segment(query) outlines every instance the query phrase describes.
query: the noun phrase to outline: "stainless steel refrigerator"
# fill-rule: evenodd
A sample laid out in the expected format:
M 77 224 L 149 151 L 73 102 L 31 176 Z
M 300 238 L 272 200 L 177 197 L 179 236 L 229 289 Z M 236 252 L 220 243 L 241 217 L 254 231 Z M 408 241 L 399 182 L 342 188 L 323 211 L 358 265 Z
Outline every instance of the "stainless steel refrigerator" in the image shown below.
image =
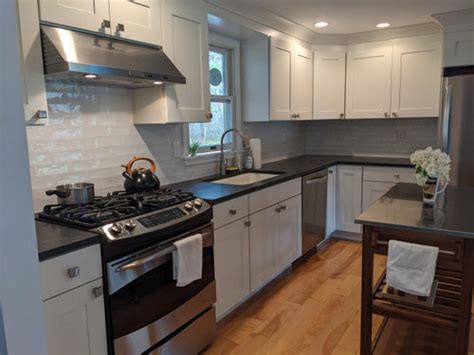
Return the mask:
M 465 67 L 444 68 L 443 95 L 443 105 L 439 122 L 439 135 L 438 140 L 441 149 L 449 153 L 452 160 L 451 185 L 474 187 L 474 66 L 469 66 Z

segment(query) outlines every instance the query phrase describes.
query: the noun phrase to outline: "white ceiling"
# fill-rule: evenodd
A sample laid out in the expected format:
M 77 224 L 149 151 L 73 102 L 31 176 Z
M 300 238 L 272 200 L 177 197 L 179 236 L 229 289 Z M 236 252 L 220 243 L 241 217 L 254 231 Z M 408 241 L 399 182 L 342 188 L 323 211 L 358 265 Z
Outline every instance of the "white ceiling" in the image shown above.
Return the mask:
M 314 32 L 322 34 L 350 34 L 376 30 L 375 24 L 382 22 L 389 22 L 394 27 L 398 27 L 433 22 L 431 14 L 474 8 L 474 0 L 207 0 L 210 2 L 232 11 L 254 18 L 260 16 L 267 16 L 271 14 L 298 24 Z M 325 21 L 329 23 L 328 27 L 321 29 L 314 28 L 314 22 Z

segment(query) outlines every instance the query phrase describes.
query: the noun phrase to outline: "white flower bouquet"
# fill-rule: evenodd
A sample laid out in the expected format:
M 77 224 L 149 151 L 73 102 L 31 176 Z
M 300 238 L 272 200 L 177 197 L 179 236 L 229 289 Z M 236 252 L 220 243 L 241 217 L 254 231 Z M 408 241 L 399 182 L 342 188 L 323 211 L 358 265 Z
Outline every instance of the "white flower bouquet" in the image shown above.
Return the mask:
M 417 182 L 418 185 L 423 187 L 430 179 L 437 179 L 441 184 L 446 185 L 449 181 L 451 159 L 450 159 L 449 155 L 443 152 L 439 149 L 434 150 L 431 146 L 423 150 L 417 150 L 410 156 L 410 160 L 416 169 L 415 173 Z

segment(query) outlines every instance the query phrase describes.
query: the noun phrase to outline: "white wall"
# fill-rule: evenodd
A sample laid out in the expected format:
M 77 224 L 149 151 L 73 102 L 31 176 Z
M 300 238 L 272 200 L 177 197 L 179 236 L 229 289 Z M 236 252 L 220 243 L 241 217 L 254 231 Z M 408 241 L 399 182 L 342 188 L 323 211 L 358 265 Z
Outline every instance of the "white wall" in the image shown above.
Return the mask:
M 0 6 L 0 152 L 0 275 L 0 353 L 14 355 L 34 355 L 47 354 L 43 320 L 43 312 L 41 298 L 38 255 L 33 215 L 32 200 L 22 96 L 17 35 L 17 15 L 16 0 L 1 0 Z

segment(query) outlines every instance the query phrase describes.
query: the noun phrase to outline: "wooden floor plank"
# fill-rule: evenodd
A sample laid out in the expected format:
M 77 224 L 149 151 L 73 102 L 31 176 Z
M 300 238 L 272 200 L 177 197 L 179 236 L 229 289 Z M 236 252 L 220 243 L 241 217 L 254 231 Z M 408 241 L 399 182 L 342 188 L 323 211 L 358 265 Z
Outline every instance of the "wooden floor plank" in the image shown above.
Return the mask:
M 338 239 L 333 239 L 325 244 L 319 251 L 271 284 L 219 323 L 217 338 L 203 353 L 207 355 L 234 354 L 276 354 L 347 355 L 359 353 L 360 319 L 360 307 L 361 243 Z M 374 279 L 378 279 L 385 267 L 386 259 L 382 256 L 376 256 L 374 262 Z M 374 316 L 373 337 L 382 322 L 382 317 Z M 471 339 L 474 335 L 474 331 L 471 331 Z

